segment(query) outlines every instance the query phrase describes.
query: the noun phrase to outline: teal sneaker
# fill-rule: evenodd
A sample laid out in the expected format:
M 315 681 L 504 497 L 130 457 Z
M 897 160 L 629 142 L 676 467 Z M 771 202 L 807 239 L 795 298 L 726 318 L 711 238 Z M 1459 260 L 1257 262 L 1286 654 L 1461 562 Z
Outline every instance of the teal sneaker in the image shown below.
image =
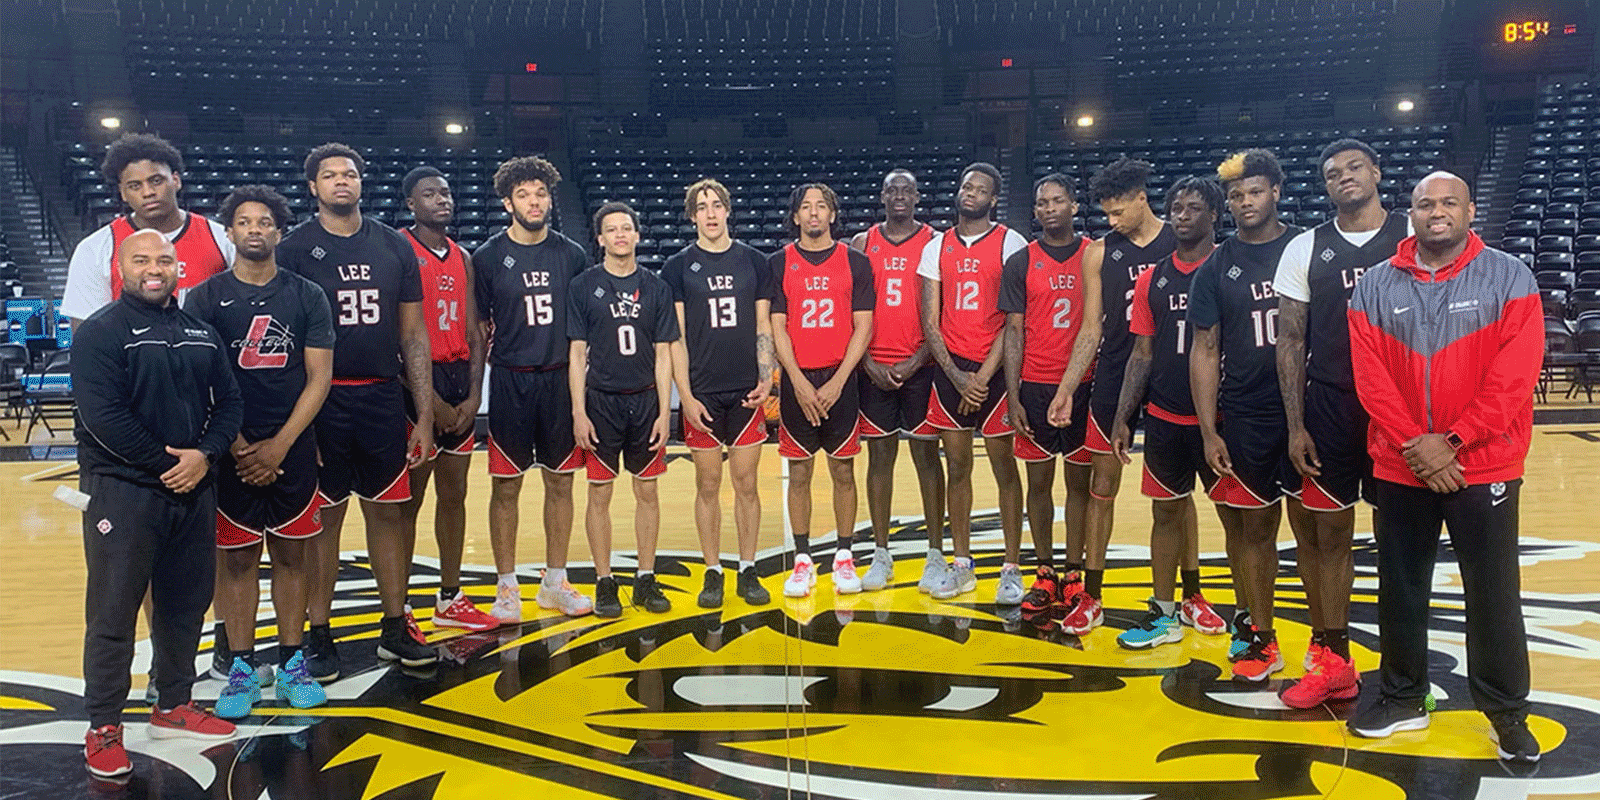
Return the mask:
M 1239 608 L 1235 613 L 1229 628 L 1231 635 L 1228 652 L 1228 658 L 1230 662 L 1235 662 L 1245 654 L 1254 638 L 1255 629 L 1247 611 Z
M 297 652 L 278 670 L 276 680 L 276 692 L 279 699 L 287 702 L 291 707 L 300 709 L 311 708 L 327 703 L 327 695 L 324 687 L 313 679 L 305 662 L 302 650 Z
M 215 704 L 214 712 L 216 716 L 225 719 L 239 719 L 250 715 L 254 704 L 261 700 L 261 690 L 254 670 L 244 659 L 236 657 L 229 671 L 228 684 L 223 690 Z
M 1124 648 L 1136 650 L 1151 649 L 1163 644 L 1182 641 L 1184 634 L 1181 622 L 1178 617 L 1176 607 L 1173 614 L 1164 614 L 1153 597 L 1148 602 L 1148 611 L 1136 626 L 1125 631 L 1117 636 L 1117 643 Z

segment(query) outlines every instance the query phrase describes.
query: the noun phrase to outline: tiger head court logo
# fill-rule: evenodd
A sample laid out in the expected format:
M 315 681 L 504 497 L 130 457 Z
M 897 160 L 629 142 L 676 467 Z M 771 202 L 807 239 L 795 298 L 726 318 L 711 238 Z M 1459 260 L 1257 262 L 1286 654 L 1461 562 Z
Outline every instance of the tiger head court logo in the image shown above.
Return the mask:
M 920 522 L 897 522 L 892 541 L 896 581 L 883 591 L 836 597 L 826 574 L 809 599 L 782 598 L 787 555 L 774 549 L 757 562 L 774 602 L 750 607 L 730 591 L 722 609 L 699 609 L 694 600 L 705 570 L 697 553 L 659 556 L 656 570 L 674 608 L 659 615 L 628 606 L 620 619 L 566 618 L 536 610 L 532 577 L 522 579 L 528 622 L 475 635 L 433 628 L 419 608 L 423 630 L 442 655 L 439 665 L 419 673 L 377 662 L 378 599 L 363 555 L 345 555 L 334 622 L 347 677 L 330 685 L 328 705 L 303 711 L 265 699 L 229 742 L 151 741 L 137 690 L 127 704 L 125 740 L 136 766 L 125 796 L 394 800 L 398 798 L 951 798 L 1474 798 L 1600 792 L 1600 700 L 1535 691 L 1529 724 L 1545 751 L 1537 766 L 1517 773 L 1496 758 L 1487 720 L 1473 709 L 1465 673 L 1463 599 L 1452 553 L 1441 549 L 1434 594 L 1431 671 L 1436 709 L 1429 729 L 1378 740 L 1354 739 L 1343 726 L 1353 703 L 1293 711 L 1277 700 L 1278 680 L 1246 687 L 1228 679 L 1227 638 L 1187 631 L 1183 641 L 1144 652 L 1120 649 L 1114 636 L 1140 618 L 1149 589 L 1145 548 L 1114 544 L 1105 575 L 1106 625 L 1081 639 L 1041 628 L 991 601 L 1001 558 L 996 514 L 974 520 L 979 590 L 942 603 L 917 592 L 927 542 Z M 0 754 L 6 798 L 111 796 L 82 770 L 82 681 L 30 673 L 0 672 Z M 1526 594 L 1524 602 L 1531 650 L 1600 664 L 1600 641 L 1582 637 L 1600 623 L 1600 595 Z M 1370 683 L 1377 667 L 1376 554 L 1371 535 L 1357 536 L 1357 575 L 1352 614 L 1352 653 Z M 1278 603 L 1287 680 L 1298 679 L 1309 628 L 1291 542 L 1283 544 Z M 1600 545 L 1522 538 L 1522 563 L 1580 558 Z M 1226 615 L 1234 599 L 1224 557 L 1203 555 L 1203 589 Z M 462 575 L 469 593 L 482 603 L 493 596 L 496 575 L 485 569 Z M 426 563 L 413 576 L 415 598 L 438 585 Z M 195 697 L 209 705 L 221 682 L 201 680 Z M 573 583 L 592 586 L 593 571 L 572 567 Z M 258 622 L 263 642 L 272 640 L 272 619 Z M 625 601 L 632 570 L 620 566 Z M 820 564 L 832 545 L 816 544 Z

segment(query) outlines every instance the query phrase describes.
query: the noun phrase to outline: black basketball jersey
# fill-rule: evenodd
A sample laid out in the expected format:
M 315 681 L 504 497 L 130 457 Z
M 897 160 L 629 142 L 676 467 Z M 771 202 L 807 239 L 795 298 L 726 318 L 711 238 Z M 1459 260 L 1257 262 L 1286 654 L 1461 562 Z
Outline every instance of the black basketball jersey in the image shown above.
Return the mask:
M 1393 256 L 1399 243 L 1408 235 L 1408 218 L 1404 212 L 1391 211 L 1384 224 L 1370 240 L 1358 248 L 1337 231 L 1334 220 L 1329 220 L 1312 229 L 1314 237 L 1307 283 L 1310 288 L 1307 325 L 1308 379 L 1355 391 L 1349 341 L 1348 317 L 1349 301 L 1357 282 L 1365 270 Z
M 695 395 L 750 390 L 759 380 L 756 358 L 756 301 L 772 299 L 772 278 L 766 257 L 754 248 L 735 241 L 728 250 L 718 253 L 707 252 L 693 242 L 666 260 L 660 274 L 670 289 L 674 301 L 684 303 L 684 332 L 688 352 L 691 389 Z
M 1279 237 L 1268 243 L 1250 244 L 1231 237 L 1218 246 L 1194 275 L 1189 297 L 1188 321 L 1191 328 L 1220 327 L 1218 339 L 1223 363 L 1219 406 L 1225 414 L 1257 416 L 1282 412 L 1282 400 L 1276 372 L 1276 348 L 1278 305 L 1273 282 L 1283 249 L 1301 229 L 1290 224 Z
M 1187 272 L 1178 266 L 1173 255 L 1169 254 L 1158 262 L 1142 280 L 1148 284 L 1145 298 L 1153 338 L 1148 387 L 1149 402 L 1173 415 L 1191 418 L 1195 413 L 1189 378 L 1189 358 L 1194 334 L 1187 321 L 1188 299 L 1193 277 L 1200 264 L 1190 264 Z
M 491 364 L 518 369 L 555 367 L 568 362 L 567 319 L 569 281 L 588 268 L 588 260 L 579 244 L 551 229 L 544 240 L 535 246 L 515 243 L 504 230 L 494 235 L 474 252 L 475 293 L 481 319 L 492 322 L 494 332 L 487 357 Z
M 671 291 L 661 278 L 650 270 L 638 269 L 626 277 L 614 276 L 600 264 L 587 270 L 572 281 L 567 323 L 567 338 L 586 341 L 588 345 L 588 365 L 586 387 L 606 392 L 627 393 L 646 389 L 655 382 L 655 343 L 675 341 L 680 336 Z
M 396 378 L 401 368 L 399 304 L 423 301 L 418 261 L 411 247 L 398 232 L 373 218 L 363 217 L 360 229 L 351 237 L 338 236 L 328 232 L 315 217 L 287 232 L 277 250 L 278 265 L 317 284 L 325 294 L 335 321 L 334 378 Z
M 1163 223 L 1161 230 L 1150 243 L 1142 247 L 1136 245 L 1121 233 L 1113 231 L 1104 237 L 1104 253 L 1101 269 L 1101 287 L 1103 310 L 1102 340 L 1095 368 L 1096 382 L 1104 380 L 1119 387 L 1134 339 L 1128 328 L 1135 285 L 1140 274 L 1174 251 L 1178 243 L 1170 225 Z
M 317 285 L 296 274 L 281 269 L 267 285 L 257 286 L 241 281 L 230 271 L 213 276 L 188 292 L 183 310 L 213 326 L 223 341 L 244 401 L 243 431 L 266 435 L 287 421 L 306 384 L 304 356 L 305 348 L 332 349 L 336 340 L 327 298 Z

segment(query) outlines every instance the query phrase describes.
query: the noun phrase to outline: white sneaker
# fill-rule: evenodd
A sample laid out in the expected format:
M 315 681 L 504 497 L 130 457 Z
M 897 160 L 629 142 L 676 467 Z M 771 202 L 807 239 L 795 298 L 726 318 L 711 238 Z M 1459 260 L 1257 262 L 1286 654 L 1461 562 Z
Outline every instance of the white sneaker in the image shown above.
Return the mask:
M 809 557 L 802 556 L 796 558 L 794 568 L 784 584 L 784 593 L 786 597 L 801 598 L 809 596 L 812 588 L 816 582 L 816 577 L 814 565 Z
M 520 623 L 522 619 L 522 602 L 519 586 L 512 584 L 502 584 L 497 585 L 497 597 L 490 611 L 490 615 L 503 624 L 513 624 Z
M 958 559 L 949 569 L 944 578 L 930 593 L 933 598 L 941 600 L 949 600 L 961 594 L 976 591 L 976 581 L 972 565 L 963 565 Z
M 928 549 L 923 572 L 917 586 L 920 593 L 928 594 L 944 580 L 950 566 L 940 550 Z
M 875 591 L 883 589 L 893 581 L 893 562 L 891 554 L 887 548 L 876 548 L 871 565 L 861 580 L 861 588 L 868 591 Z
M 535 600 L 541 609 L 558 609 L 564 616 L 575 617 L 587 615 L 593 611 L 594 606 L 590 598 L 577 591 L 569 582 L 563 580 L 558 584 L 542 582 Z
M 841 559 L 837 558 L 833 561 L 832 573 L 837 594 L 852 594 L 861 592 L 863 587 L 862 579 L 858 576 L 854 563 L 853 557 L 847 556 Z
M 1025 594 L 1019 568 L 1015 565 L 1007 565 L 1002 568 L 996 590 L 995 604 L 1001 606 L 1019 606 Z

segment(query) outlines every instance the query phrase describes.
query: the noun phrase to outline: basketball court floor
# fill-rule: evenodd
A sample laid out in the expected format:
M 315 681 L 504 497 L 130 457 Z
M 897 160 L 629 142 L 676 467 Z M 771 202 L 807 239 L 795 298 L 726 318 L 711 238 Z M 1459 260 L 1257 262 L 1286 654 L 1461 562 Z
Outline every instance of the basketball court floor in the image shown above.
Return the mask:
M 423 596 L 437 585 L 430 524 L 424 523 L 412 585 L 423 630 L 443 657 L 437 667 L 417 673 L 379 664 L 373 654 L 379 617 L 358 514 L 350 517 L 334 624 L 348 676 L 331 686 L 328 706 L 301 712 L 276 704 L 269 689 L 234 741 L 217 744 L 148 739 L 142 697 L 149 642 L 140 641 L 125 722 L 136 772 L 121 785 L 90 779 L 82 763 L 81 651 L 83 572 L 79 516 L 51 493 L 77 481 L 70 448 L 11 450 L 25 460 L 0 466 L 0 799 L 45 800 L 82 797 L 397 800 L 404 798 L 809 798 L 971 800 L 983 798 L 1600 798 L 1600 462 L 1600 424 L 1537 427 L 1522 502 L 1523 589 L 1534 684 L 1532 728 L 1546 753 L 1535 769 L 1510 769 L 1496 759 L 1486 719 L 1472 710 L 1465 679 L 1463 606 L 1459 575 L 1447 546 L 1439 554 L 1431 632 L 1435 712 L 1430 729 L 1375 741 L 1352 739 L 1342 724 L 1351 703 L 1294 712 L 1277 701 L 1276 689 L 1301 675 L 1308 620 L 1288 527 L 1280 535 L 1279 626 L 1288 666 L 1266 687 L 1240 686 L 1229 680 L 1225 636 L 1188 635 L 1181 643 L 1142 653 L 1118 649 L 1114 636 L 1139 618 L 1148 594 L 1148 502 L 1138 495 L 1138 461 L 1125 472 L 1105 585 L 1106 625 L 1081 639 L 1039 629 L 991 603 L 1001 558 L 993 485 L 984 467 L 977 468 L 974 532 L 979 591 L 944 603 L 916 592 L 926 541 L 908 457 L 900 460 L 894 536 L 896 586 L 881 592 L 837 597 L 826 574 L 811 599 L 785 600 L 784 472 L 774 450 L 763 454 L 762 572 L 775 601 L 752 608 L 728 590 L 725 608 L 709 612 L 694 605 L 703 574 L 692 516 L 692 467 L 679 448 L 664 479 L 661 577 L 675 606 L 665 615 L 627 607 L 619 620 L 555 618 L 532 603 L 543 554 L 537 478 L 525 484 L 519 559 L 528 621 L 519 627 L 469 635 L 433 628 Z M 1361 671 L 1377 669 L 1375 553 L 1366 509 L 1359 515 L 1352 647 Z M 487 476 L 482 452 L 474 455 L 464 585 L 485 606 L 495 594 L 486 522 Z M 1216 516 L 1201 502 L 1204 592 L 1226 613 L 1234 601 Z M 615 498 L 619 575 L 629 583 L 630 492 Z M 264 602 L 257 626 L 265 662 L 274 662 L 272 609 Z M 573 581 L 592 593 L 593 571 L 575 565 L 586 555 L 579 513 Z M 812 535 L 819 563 L 830 563 L 832 535 Z M 203 679 L 196 697 L 213 699 L 222 684 Z M 826 510 L 826 481 L 818 480 L 817 509 Z M 725 550 L 733 550 L 732 519 L 725 521 Z

